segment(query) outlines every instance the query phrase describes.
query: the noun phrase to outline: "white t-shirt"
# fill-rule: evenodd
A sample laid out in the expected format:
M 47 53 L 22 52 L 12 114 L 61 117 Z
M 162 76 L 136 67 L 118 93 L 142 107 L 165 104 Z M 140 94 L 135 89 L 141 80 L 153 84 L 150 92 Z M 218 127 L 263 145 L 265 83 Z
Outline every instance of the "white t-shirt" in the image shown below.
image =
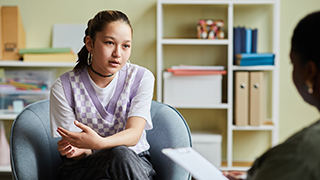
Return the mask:
M 57 132 L 57 127 L 62 127 L 70 131 L 78 132 L 83 131 L 74 125 L 74 121 L 76 118 L 73 109 L 70 107 L 65 95 L 61 80 L 59 77 L 53 84 L 51 88 L 50 97 L 50 111 L 51 133 L 52 137 L 61 137 Z M 146 70 L 143 76 L 136 96 L 132 100 L 130 110 L 128 114 L 128 118 L 134 116 L 142 117 L 146 120 L 145 131 L 153 128 L 150 113 L 151 101 L 153 97 L 154 83 L 155 78 L 152 73 L 148 70 Z M 88 74 L 92 86 L 96 92 L 99 99 L 103 106 L 104 107 L 109 103 L 114 94 L 117 84 L 118 77 L 118 73 L 116 73 L 114 78 L 105 88 L 101 88 L 97 86 Z

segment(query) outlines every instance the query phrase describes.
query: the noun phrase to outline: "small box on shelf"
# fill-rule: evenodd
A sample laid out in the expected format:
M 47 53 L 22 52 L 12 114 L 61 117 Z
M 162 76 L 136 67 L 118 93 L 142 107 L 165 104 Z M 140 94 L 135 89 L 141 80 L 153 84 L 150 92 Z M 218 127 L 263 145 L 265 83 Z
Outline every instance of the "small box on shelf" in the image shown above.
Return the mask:
M 221 134 L 220 134 L 213 132 L 202 132 L 198 131 L 200 132 L 193 132 L 191 133 L 192 139 L 193 148 L 218 168 L 220 168 L 222 159 L 221 148 L 222 138 Z
M 163 100 L 164 102 L 173 106 L 186 105 L 190 107 L 200 105 L 212 105 L 221 104 L 222 100 L 222 74 L 204 75 L 190 75 L 176 76 L 172 74 L 174 73 L 168 72 L 164 72 L 163 76 L 164 80 L 164 91 Z

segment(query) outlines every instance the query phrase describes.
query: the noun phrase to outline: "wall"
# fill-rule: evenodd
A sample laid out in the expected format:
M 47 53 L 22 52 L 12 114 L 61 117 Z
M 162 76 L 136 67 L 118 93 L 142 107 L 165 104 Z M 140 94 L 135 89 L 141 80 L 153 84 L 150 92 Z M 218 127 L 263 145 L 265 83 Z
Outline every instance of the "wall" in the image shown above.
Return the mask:
M 145 66 L 155 74 L 156 66 L 156 0 L 119 0 L 115 1 L 97 0 L 57 0 L 53 1 L 45 0 L 1 0 L 0 5 L 19 5 L 26 34 L 27 47 L 32 48 L 49 47 L 51 43 L 52 29 L 52 25 L 56 23 L 87 23 L 88 19 L 93 17 L 98 11 L 106 9 L 117 9 L 126 13 L 131 20 L 134 29 L 133 42 L 133 49 L 131 58 L 131 62 Z M 283 141 L 295 132 L 315 121 L 318 117 L 318 112 L 312 107 L 304 102 L 296 90 L 292 82 L 291 76 L 292 66 L 289 59 L 290 41 L 293 29 L 299 20 L 308 13 L 313 11 L 320 7 L 320 1 L 314 0 L 281 0 L 281 7 L 280 48 L 280 116 L 279 141 Z M 260 138 L 268 142 L 270 137 L 266 134 L 260 133 L 256 136 L 251 136 L 246 133 L 239 135 L 241 136 L 234 147 L 244 147 L 235 153 L 234 159 L 253 159 L 263 152 L 267 148 L 264 144 L 259 144 Z M 207 122 L 206 120 L 208 116 L 214 116 L 218 119 L 224 119 L 226 112 L 211 114 L 215 112 L 204 110 L 197 113 L 193 113 L 189 115 L 201 119 L 197 122 L 190 122 L 191 127 L 197 129 L 202 127 L 220 127 L 226 131 L 225 123 L 220 120 L 213 122 Z M 247 142 L 257 142 L 256 148 L 250 148 Z M 250 17 L 245 17 L 245 21 L 250 21 Z M 185 110 L 180 110 L 186 113 L 193 111 Z M 225 157 L 225 143 L 223 152 Z M 256 149 L 253 153 L 251 149 Z M 170 23 L 174 23 L 173 19 Z M 238 138 L 238 134 L 234 135 Z M 205 124 L 209 123 L 209 126 Z

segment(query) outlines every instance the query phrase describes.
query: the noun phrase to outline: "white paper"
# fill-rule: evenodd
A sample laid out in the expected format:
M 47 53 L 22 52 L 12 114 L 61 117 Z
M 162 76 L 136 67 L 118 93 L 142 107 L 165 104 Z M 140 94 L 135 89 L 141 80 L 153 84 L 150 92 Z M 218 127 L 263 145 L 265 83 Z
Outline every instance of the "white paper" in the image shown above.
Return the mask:
M 190 147 L 183 147 L 181 148 L 174 148 L 176 149 L 169 148 L 163 149 L 162 152 L 175 162 L 181 166 L 189 172 L 190 172 L 193 177 L 198 180 L 228 180 L 218 168 L 217 168 L 192 148 Z
M 63 48 L 67 47 L 71 48 L 74 53 L 77 54 L 81 49 L 84 45 L 83 38 L 84 40 L 85 34 L 86 24 L 54 24 L 53 28 L 53 32 L 52 47 L 55 48 Z

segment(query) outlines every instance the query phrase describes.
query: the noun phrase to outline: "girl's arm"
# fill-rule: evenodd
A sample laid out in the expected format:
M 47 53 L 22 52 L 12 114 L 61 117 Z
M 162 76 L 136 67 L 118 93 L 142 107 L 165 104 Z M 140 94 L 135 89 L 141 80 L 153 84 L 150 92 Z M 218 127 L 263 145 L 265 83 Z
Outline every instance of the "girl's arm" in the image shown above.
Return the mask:
M 71 145 L 78 148 L 87 149 L 107 149 L 118 146 L 122 145 L 127 146 L 133 146 L 137 144 L 143 132 L 146 122 L 146 120 L 140 117 L 133 116 L 133 117 L 128 118 L 126 125 L 125 130 L 108 137 L 102 137 L 89 127 L 77 121 L 74 122 L 76 126 L 83 130 L 82 132 L 72 132 L 60 127 L 59 127 L 57 131 L 63 138 L 66 141 Z

